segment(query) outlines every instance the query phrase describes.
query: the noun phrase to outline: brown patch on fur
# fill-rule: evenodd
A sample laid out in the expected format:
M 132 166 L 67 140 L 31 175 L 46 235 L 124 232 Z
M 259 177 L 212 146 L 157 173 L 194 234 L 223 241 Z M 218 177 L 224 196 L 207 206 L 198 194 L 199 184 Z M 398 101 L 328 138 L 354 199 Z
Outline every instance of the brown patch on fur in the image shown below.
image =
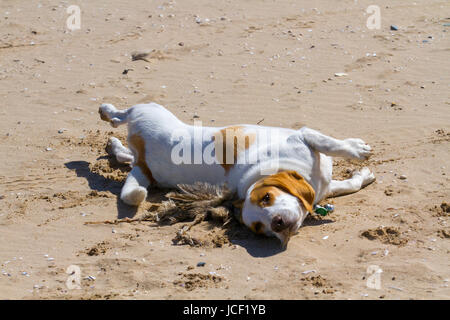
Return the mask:
M 216 133 L 213 138 L 215 143 L 215 155 L 221 165 L 225 169 L 226 175 L 237 161 L 238 154 L 244 151 L 250 147 L 255 141 L 256 137 L 256 133 L 248 134 L 244 133 L 244 127 L 240 126 L 231 126 L 223 129 Z M 231 144 L 233 144 L 233 163 L 227 163 L 227 149 L 231 151 Z
M 261 201 L 257 201 L 264 197 L 265 193 L 259 191 L 259 189 L 265 188 L 273 193 L 275 189 L 279 189 L 292 195 L 298 198 L 309 212 L 313 212 L 313 207 L 315 195 L 315 191 L 307 181 L 295 171 L 289 170 L 280 172 L 262 179 L 257 183 L 252 191 L 251 199 L 253 198 L 259 206 L 263 207 Z M 272 205 L 274 200 L 268 202 Z M 272 187 L 270 190 L 266 187 Z M 276 197 L 270 197 L 271 199 Z
M 254 233 L 259 234 L 263 234 L 264 232 L 264 227 L 262 223 L 260 222 L 253 222 L 250 227 L 250 228 Z
M 238 209 L 242 209 L 245 201 L 244 199 L 239 199 L 234 201 L 233 202 L 233 206 Z
M 250 201 L 254 204 L 259 206 L 262 207 L 272 206 L 275 201 L 276 197 L 282 193 L 280 189 L 276 187 L 272 186 L 265 186 L 262 182 L 257 184 L 251 192 L 250 197 Z M 268 195 L 269 200 L 265 200 L 265 197 Z
M 243 199 L 240 199 L 233 201 L 232 204 L 235 209 L 235 217 L 240 223 L 244 224 L 242 217 L 242 211 L 244 204 L 245 200 Z
M 153 185 L 157 183 L 157 182 L 153 177 L 152 173 L 148 166 L 146 162 L 145 156 L 146 152 L 145 147 L 145 142 L 143 138 L 137 134 L 133 134 L 135 135 L 130 136 L 128 141 L 131 148 L 132 147 L 136 153 L 137 156 L 135 160 L 135 164 L 134 165 L 138 166 L 150 182 L 151 185 Z

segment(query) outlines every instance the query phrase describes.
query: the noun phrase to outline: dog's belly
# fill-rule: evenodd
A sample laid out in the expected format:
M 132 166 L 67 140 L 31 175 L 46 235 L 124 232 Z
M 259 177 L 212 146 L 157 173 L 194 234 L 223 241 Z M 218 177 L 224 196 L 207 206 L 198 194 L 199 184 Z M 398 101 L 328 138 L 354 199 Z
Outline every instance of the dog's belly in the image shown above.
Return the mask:
M 230 180 L 229 170 L 232 166 L 228 167 L 218 162 L 215 153 L 215 145 L 212 137 L 217 128 L 204 128 L 203 138 L 196 140 L 195 135 L 191 126 L 181 126 L 177 128 L 162 128 L 160 124 L 157 132 L 150 130 L 141 130 L 146 144 L 145 156 L 146 162 L 158 186 L 165 187 L 174 187 L 178 184 L 192 184 L 196 182 L 205 182 L 213 184 L 221 184 L 226 183 L 229 188 L 234 190 L 236 186 L 234 182 Z

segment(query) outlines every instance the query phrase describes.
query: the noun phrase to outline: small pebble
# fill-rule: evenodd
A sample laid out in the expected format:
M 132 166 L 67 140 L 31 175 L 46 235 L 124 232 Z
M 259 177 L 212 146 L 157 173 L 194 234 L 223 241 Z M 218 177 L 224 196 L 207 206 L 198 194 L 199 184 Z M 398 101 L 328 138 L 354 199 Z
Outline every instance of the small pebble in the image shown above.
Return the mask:
M 203 267 L 207 264 L 204 262 L 198 262 L 197 265 L 197 267 Z
M 395 25 L 391 25 L 390 28 L 390 30 L 394 31 L 398 31 L 400 29 Z
M 404 180 L 408 179 L 407 178 L 405 175 L 401 175 L 400 174 L 399 179 Z

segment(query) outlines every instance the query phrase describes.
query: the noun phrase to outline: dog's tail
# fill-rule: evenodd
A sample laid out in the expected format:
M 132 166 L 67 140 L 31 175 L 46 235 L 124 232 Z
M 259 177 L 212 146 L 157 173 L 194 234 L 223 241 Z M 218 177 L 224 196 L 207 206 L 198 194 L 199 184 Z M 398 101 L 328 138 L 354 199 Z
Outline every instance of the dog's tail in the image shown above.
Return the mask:
M 99 109 L 98 111 L 101 119 L 110 123 L 112 127 L 116 128 L 117 127 L 122 124 L 124 124 L 128 122 L 128 114 L 130 109 L 123 110 L 119 110 L 115 108 L 112 104 L 102 104 Z

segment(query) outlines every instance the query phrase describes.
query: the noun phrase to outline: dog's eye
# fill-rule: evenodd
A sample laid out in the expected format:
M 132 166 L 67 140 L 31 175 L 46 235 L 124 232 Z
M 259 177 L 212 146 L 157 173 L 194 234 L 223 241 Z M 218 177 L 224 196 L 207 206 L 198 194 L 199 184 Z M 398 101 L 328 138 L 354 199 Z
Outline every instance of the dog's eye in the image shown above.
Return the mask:
M 270 194 L 268 193 L 266 193 L 262 199 L 262 201 L 267 203 L 268 202 L 270 201 Z

